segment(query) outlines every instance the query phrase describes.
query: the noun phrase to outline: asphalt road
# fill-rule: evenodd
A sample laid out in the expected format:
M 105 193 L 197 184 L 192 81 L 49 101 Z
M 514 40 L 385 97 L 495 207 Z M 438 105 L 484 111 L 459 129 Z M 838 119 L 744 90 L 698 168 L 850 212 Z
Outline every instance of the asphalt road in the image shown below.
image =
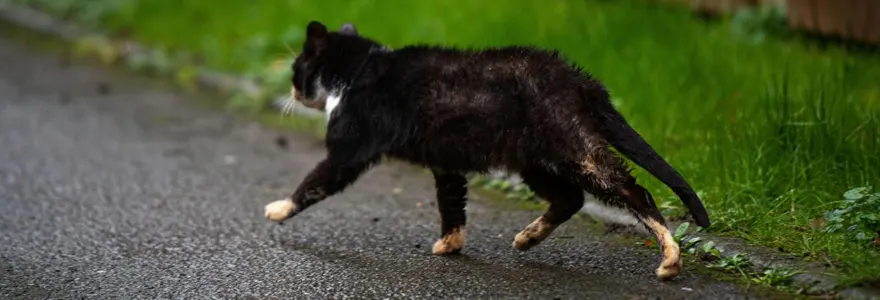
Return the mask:
M 263 219 L 263 205 L 288 194 L 324 153 L 320 142 L 308 136 L 268 129 L 200 105 L 185 96 L 129 74 L 97 66 L 79 65 L 0 37 L 0 223 L 0 299 L 208 299 L 212 298 L 279 299 L 416 299 L 420 298 L 467 299 L 728 299 L 767 298 L 770 294 L 713 278 L 686 260 L 684 273 L 673 282 L 659 282 L 653 273 L 660 259 L 658 251 L 619 242 L 585 228 L 581 221 L 569 222 L 554 233 L 554 238 L 523 254 L 511 248 L 514 235 L 541 212 L 504 208 L 489 200 L 472 200 L 468 207 L 468 239 L 461 256 L 435 258 L 429 251 L 439 232 L 439 217 L 434 204 L 432 179 L 428 173 L 394 165 L 384 165 L 370 172 L 343 194 L 331 198 L 280 226 Z M 287 138 L 286 149 L 275 142 L 280 135 Z

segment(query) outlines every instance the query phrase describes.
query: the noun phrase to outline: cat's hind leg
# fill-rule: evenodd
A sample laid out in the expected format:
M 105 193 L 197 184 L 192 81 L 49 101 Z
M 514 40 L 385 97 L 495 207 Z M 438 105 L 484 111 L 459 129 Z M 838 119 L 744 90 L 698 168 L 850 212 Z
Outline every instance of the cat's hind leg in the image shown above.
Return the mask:
M 584 198 L 582 190 L 576 185 L 560 176 L 541 169 L 531 169 L 521 173 L 524 183 L 538 196 L 550 203 L 548 210 L 516 235 L 512 246 L 520 250 L 527 250 L 543 241 L 560 225 L 568 220 L 583 206 Z
M 662 215 L 658 209 L 651 194 L 645 188 L 638 184 L 630 174 L 623 160 L 606 148 L 599 148 L 589 154 L 583 163 L 583 173 L 578 177 L 582 186 L 585 190 L 593 195 L 606 206 L 615 208 L 619 211 L 630 214 L 650 232 L 655 236 L 662 250 L 663 259 L 656 271 L 658 278 L 665 280 L 673 278 L 680 273 L 682 266 L 680 255 L 680 247 L 675 241 Z
M 432 252 L 436 255 L 441 255 L 454 254 L 460 252 L 465 242 L 465 231 L 466 215 L 465 211 L 467 192 L 467 179 L 462 174 L 447 172 L 439 170 L 432 170 L 435 182 L 437 202 L 441 220 L 441 237 L 433 246 Z
M 680 248 L 674 239 L 672 234 L 666 223 L 665 219 L 659 211 L 650 193 L 633 180 L 616 189 L 616 196 L 626 209 L 631 212 L 636 219 L 648 230 L 655 236 L 662 250 L 663 259 L 660 265 L 656 270 L 656 275 L 661 279 L 665 280 L 672 279 L 680 273 L 682 268 L 682 263 L 680 257 Z

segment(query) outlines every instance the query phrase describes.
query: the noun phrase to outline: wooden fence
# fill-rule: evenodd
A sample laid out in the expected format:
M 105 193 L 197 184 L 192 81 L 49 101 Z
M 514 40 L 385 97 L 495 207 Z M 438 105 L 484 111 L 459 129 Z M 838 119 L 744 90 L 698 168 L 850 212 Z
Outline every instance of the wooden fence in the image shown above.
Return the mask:
M 788 25 L 794 29 L 830 36 L 836 36 L 868 43 L 880 45 L 880 0 L 653 0 L 659 2 L 688 5 L 695 11 L 705 14 L 716 15 L 726 14 L 741 8 L 755 7 L 761 5 L 778 5 L 784 7 L 786 12 Z

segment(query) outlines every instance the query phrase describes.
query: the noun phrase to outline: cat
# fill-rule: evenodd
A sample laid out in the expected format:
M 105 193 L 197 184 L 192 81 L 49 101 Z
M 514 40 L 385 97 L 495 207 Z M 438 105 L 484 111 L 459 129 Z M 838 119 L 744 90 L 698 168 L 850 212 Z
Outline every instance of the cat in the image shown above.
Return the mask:
M 327 155 L 303 180 L 290 197 L 267 204 L 264 213 L 269 220 L 280 222 L 292 217 L 328 197 L 341 192 L 384 157 L 395 158 L 428 168 L 433 175 L 440 218 L 440 239 L 433 244 L 432 254 L 442 255 L 460 253 L 465 241 L 466 174 L 486 172 L 494 168 L 517 173 L 534 193 L 549 203 L 548 210 L 515 236 L 512 247 L 524 251 L 540 243 L 584 206 L 585 194 L 599 200 L 604 205 L 635 219 L 657 238 L 663 258 L 655 273 L 660 280 L 672 279 L 681 272 L 680 250 L 650 193 L 637 183 L 624 159 L 612 151 L 611 146 L 669 186 L 688 208 L 696 224 L 703 227 L 710 226 L 708 215 L 700 199 L 681 175 L 659 156 L 612 105 L 605 87 L 580 67 L 566 62 L 557 51 L 546 51 L 534 47 L 516 46 L 466 50 L 424 45 L 414 45 L 392 50 L 369 38 L 360 35 L 353 24 L 347 23 L 334 33 L 317 20 L 307 24 L 303 49 L 292 64 L 292 100 L 324 112 L 328 120 L 325 142 Z

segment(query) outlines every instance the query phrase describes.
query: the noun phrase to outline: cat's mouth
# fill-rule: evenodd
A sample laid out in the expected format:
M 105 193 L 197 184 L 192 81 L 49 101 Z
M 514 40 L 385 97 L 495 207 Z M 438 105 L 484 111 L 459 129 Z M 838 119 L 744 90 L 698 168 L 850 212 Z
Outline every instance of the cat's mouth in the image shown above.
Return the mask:
M 291 93 L 294 100 L 299 102 L 303 104 L 304 106 L 322 111 L 324 110 L 325 102 L 324 98 L 320 97 L 320 96 L 315 99 L 309 99 L 303 95 L 300 91 L 293 87 L 291 87 Z

